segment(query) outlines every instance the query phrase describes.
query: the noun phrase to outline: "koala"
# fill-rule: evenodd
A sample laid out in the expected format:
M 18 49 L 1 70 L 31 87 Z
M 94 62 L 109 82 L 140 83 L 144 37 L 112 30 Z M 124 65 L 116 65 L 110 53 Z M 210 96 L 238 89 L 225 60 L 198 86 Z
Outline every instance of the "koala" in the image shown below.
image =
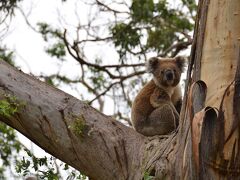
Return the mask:
M 164 58 L 154 57 L 149 59 L 146 65 L 147 69 L 153 76 L 152 80 L 145 85 L 138 94 L 133 102 L 131 114 L 131 119 L 134 129 L 138 132 L 146 136 L 161 135 L 168 134 L 177 128 L 179 121 L 179 114 L 181 109 L 182 101 L 182 95 L 180 86 L 179 82 L 180 82 L 181 75 L 184 70 L 185 64 L 185 59 L 182 57 L 168 58 Z

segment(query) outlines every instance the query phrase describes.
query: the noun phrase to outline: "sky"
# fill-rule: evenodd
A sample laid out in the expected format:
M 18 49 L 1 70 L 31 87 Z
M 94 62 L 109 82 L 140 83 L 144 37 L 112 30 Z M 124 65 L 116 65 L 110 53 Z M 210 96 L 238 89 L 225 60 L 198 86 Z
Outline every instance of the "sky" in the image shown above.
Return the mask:
M 43 71 L 47 73 L 50 73 L 59 69 L 56 66 L 57 61 L 55 61 L 47 55 L 44 51 L 44 47 L 46 47 L 46 44 L 40 34 L 33 31 L 26 23 L 22 15 L 19 11 L 15 11 L 15 16 L 12 20 L 8 36 L 4 39 L 4 43 L 6 43 L 9 48 L 15 49 L 16 53 L 16 63 L 20 66 L 23 71 L 28 73 L 31 72 L 35 74 L 39 74 Z M 29 20 L 32 25 L 35 26 L 37 22 L 44 22 L 48 23 L 52 25 L 57 25 L 58 19 L 58 8 L 62 8 L 61 4 L 59 0 L 24 0 L 21 4 L 21 6 L 27 15 L 29 12 Z M 74 9 L 72 3 L 68 3 L 64 7 L 66 12 L 71 12 L 71 9 Z M 74 62 L 69 62 L 68 66 L 74 68 Z M 78 69 L 73 69 L 76 71 Z

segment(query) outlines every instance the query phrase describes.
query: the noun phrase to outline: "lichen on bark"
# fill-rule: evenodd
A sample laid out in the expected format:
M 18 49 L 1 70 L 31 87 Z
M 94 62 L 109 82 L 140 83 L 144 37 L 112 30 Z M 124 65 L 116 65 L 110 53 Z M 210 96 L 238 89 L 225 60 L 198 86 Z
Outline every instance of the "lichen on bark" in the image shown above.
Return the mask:
M 85 135 L 86 133 L 87 135 L 88 127 L 86 124 L 86 121 L 83 115 L 78 115 L 80 116 L 76 116 L 74 119 L 74 121 L 70 127 L 76 136 L 81 137 L 79 138 L 83 138 Z
M 18 100 L 17 97 L 14 96 L 9 94 L 4 94 L 4 99 L 1 99 L 0 102 L 0 115 L 2 115 L 6 117 L 6 118 L 10 118 L 12 116 L 17 112 L 19 111 L 19 109 L 25 105 L 25 103 Z

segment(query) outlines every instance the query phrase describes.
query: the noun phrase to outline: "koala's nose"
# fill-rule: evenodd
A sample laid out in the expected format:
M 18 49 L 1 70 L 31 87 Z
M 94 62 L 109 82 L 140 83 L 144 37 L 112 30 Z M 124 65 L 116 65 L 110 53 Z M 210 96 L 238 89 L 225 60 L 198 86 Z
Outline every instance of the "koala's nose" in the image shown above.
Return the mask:
M 172 80 L 173 78 L 173 72 L 171 70 L 167 70 L 165 73 L 167 81 L 168 80 Z

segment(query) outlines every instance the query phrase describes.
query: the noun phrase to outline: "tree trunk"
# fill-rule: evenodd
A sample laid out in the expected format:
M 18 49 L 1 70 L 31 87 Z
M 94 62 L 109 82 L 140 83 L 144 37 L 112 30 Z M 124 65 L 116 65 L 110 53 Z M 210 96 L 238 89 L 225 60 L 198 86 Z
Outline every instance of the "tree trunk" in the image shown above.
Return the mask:
M 192 51 L 188 77 L 192 76 L 192 81 L 187 84 L 186 89 L 188 96 L 185 100 L 185 107 L 181 115 L 182 122 L 177 142 L 180 142 L 179 147 L 176 153 L 178 155 L 175 162 L 181 162 L 175 165 L 175 169 L 176 175 L 180 175 L 182 179 L 209 179 L 240 179 L 240 161 L 239 157 L 240 145 L 239 137 L 240 105 L 240 89 L 239 85 L 240 71 L 239 67 L 240 59 L 240 0 L 201 0 L 199 6 L 199 21 L 196 22 L 195 43 L 192 48 Z
M 207 95 L 205 105 L 206 106 L 217 108 L 214 113 L 207 116 L 205 118 L 202 125 L 202 134 L 199 148 L 200 156 L 199 161 L 200 165 L 199 169 L 201 173 L 200 176 L 204 179 L 240 179 L 240 137 L 239 135 L 240 131 L 239 127 L 240 115 L 240 88 L 239 84 L 240 80 L 240 12 L 240 0 L 223 0 L 219 1 L 215 0 L 214 1 L 210 1 L 202 52 L 200 71 L 200 79 L 206 83 L 207 87 Z
M 20 110 L 11 117 L 0 116 L 0 120 L 21 132 L 49 153 L 74 167 L 93 179 L 110 180 L 120 179 L 139 180 L 143 178 L 144 173 L 148 172 L 157 179 L 240 179 L 240 142 L 239 138 L 240 102 L 240 87 L 239 83 L 240 73 L 240 52 L 239 48 L 240 36 L 240 0 L 199 0 L 198 18 L 196 22 L 194 39 L 188 71 L 188 81 L 186 85 L 184 102 L 181 114 L 180 124 L 178 130 L 167 136 L 144 137 L 133 130 L 106 116 L 73 97 L 43 83 L 31 77 L 0 61 L 0 98 L 4 99 L 8 95 L 17 97 L 18 101 L 25 104 Z

